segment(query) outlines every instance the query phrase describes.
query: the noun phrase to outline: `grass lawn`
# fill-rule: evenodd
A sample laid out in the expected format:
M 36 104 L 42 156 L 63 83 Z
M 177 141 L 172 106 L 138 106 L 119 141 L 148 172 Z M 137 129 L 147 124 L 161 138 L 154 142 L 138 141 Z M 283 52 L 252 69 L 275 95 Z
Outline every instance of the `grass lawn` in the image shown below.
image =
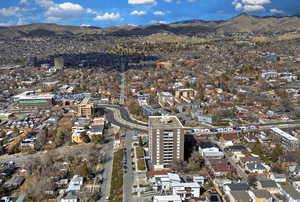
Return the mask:
M 136 149 L 137 158 L 140 159 L 140 158 L 144 158 L 144 151 L 143 147 L 137 146 Z
M 122 202 L 123 200 L 123 168 L 122 164 L 123 160 L 123 149 L 120 149 L 114 153 L 113 166 L 111 183 L 110 194 L 110 202 Z

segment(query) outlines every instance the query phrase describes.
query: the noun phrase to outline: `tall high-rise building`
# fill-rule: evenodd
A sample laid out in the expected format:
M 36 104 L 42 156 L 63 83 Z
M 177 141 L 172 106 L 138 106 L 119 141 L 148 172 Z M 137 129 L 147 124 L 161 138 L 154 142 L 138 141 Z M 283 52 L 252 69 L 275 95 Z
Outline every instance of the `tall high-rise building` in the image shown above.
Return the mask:
M 184 128 L 182 124 L 179 119 L 175 116 L 150 116 L 149 119 L 149 152 L 151 163 L 152 169 L 157 170 L 165 169 L 170 168 L 170 166 L 180 160 L 184 160 Z
M 61 70 L 64 68 L 64 58 L 62 57 L 58 57 L 54 58 L 54 65 L 56 69 Z

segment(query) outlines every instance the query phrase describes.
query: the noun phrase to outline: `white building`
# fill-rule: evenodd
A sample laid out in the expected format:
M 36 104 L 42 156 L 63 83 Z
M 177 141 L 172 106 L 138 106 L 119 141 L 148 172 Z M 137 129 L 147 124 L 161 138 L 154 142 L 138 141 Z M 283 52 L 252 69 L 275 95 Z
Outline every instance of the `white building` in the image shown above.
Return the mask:
M 169 201 L 176 202 L 182 202 L 181 198 L 179 197 L 181 196 L 175 195 L 169 195 L 165 196 L 154 196 L 153 201 L 154 202 L 171 202 Z
M 178 174 L 169 173 L 166 175 L 156 175 L 151 179 L 149 180 L 154 184 L 153 189 L 158 190 L 167 191 L 171 190 L 172 184 L 173 183 L 179 183 L 181 182 L 180 178 Z
M 179 195 L 183 201 L 184 200 L 194 198 L 199 198 L 200 196 L 200 185 L 197 183 L 175 183 L 173 184 L 172 185 L 173 195 Z
M 203 148 L 199 147 L 199 151 L 202 157 L 207 158 L 215 158 L 220 159 L 224 157 L 224 153 L 217 147 Z
M 298 148 L 299 148 L 299 139 L 293 136 L 278 128 L 271 128 L 271 131 L 279 138 L 281 143 L 289 149 L 294 150 Z

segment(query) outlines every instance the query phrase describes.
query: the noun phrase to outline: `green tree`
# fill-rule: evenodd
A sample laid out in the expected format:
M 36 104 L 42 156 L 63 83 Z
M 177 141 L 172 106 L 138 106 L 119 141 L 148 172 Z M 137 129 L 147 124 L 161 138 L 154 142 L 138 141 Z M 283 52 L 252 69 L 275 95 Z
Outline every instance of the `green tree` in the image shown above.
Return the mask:
M 92 138 L 92 142 L 96 144 L 103 144 L 105 141 L 105 139 L 103 135 L 93 135 Z
M 259 156 L 263 154 L 263 152 L 262 148 L 260 144 L 256 144 L 252 149 L 252 152 L 257 155 L 259 155 Z
M 79 173 L 77 173 L 81 176 L 86 177 L 89 175 L 89 170 L 86 162 L 85 162 L 81 164 L 79 169 Z
M 281 146 L 280 145 L 276 145 L 276 146 L 272 151 L 271 157 L 273 162 L 276 162 L 279 158 L 282 154 L 283 156 L 283 150 Z
M 0 137 L 3 138 L 4 138 L 6 134 L 5 131 L 2 130 L 0 133 Z
M 90 139 L 86 132 L 87 131 L 84 131 L 80 133 L 80 137 L 83 142 L 88 143 L 90 142 Z
M 193 170 L 191 171 L 200 170 L 205 164 L 204 160 L 203 158 L 198 151 L 193 151 L 192 155 L 191 156 L 188 161 L 188 166 L 187 164 L 188 169 Z

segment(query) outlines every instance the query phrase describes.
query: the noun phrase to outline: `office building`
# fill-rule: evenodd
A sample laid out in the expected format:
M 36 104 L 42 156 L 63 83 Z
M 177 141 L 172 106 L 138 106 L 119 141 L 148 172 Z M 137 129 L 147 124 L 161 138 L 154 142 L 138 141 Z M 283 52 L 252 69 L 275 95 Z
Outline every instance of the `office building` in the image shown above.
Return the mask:
M 92 104 L 82 104 L 78 105 L 78 117 L 92 118 L 90 117 L 92 117 L 94 105 Z
M 149 116 L 149 152 L 151 163 L 151 168 L 155 170 L 160 170 L 170 168 L 171 164 L 184 159 L 184 131 L 183 126 L 179 120 L 176 116 Z

